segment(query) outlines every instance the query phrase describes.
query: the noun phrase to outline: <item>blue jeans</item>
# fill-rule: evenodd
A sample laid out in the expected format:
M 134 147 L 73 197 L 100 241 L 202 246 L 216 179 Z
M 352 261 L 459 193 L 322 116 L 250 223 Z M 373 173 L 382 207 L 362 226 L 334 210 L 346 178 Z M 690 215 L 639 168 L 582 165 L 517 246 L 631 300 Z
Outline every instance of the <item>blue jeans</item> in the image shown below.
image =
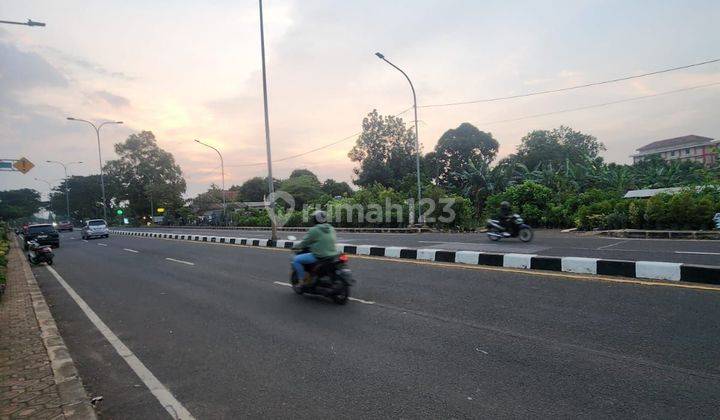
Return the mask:
M 297 274 L 297 277 L 299 281 L 303 280 L 305 276 L 305 270 L 303 264 L 312 264 L 317 262 L 317 258 L 311 253 L 305 253 L 303 254 L 299 254 L 294 257 L 292 264 Z

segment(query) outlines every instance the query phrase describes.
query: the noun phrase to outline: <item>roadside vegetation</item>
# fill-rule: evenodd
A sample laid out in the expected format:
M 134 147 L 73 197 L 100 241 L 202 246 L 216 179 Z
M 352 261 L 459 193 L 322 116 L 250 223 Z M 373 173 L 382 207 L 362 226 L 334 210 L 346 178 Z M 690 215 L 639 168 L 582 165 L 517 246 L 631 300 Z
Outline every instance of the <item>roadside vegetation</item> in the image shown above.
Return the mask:
M 8 255 L 10 243 L 7 234 L 8 225 L 4 222 L 0 222 L 0 295 L 2 295 L 5 288 L 7 271 Z
M 469 123 L 463 123 L 441 135 L 433 149 L 420 157 L 422 196 L 439 203 L 430 213 L 425 206 L 421 212 L 435 219 L 430 225 L 440 229 L 468 230 L 484 225 L 484 220 L 497 214 L 500 202 L 506 201 L 533 226 L 555 228 L 605 229 L 626 228 L 651 229 L 710 229 L 714 213 L 720 212 L 720 166 L 706 167 L 693 162 L 667 163 L 658 158 L 651 158 L 634 165 L 606 163 L 600 155 L 606 147 L 594 136 L 563 126 L 550 130 L 535 130 L 524 136 L 513 154 L 498 160 L 499 140 Z M 399 117 L 381 115 L 374 110 L 362 120 L 362 132 L 347 156 L 354 164 L 352 185 L 332 179 L 321 180 L 310 169 L 294 169 L 287 179 L 273 179 L 274 188 L 294 196 L 296 209 L 320 207 L 337 215 L 333 223 L 345 227 L 407 227 L 412 208 L 406 201 L 417 196 L 417 181 L 414 131 Z M 116 158 L 105 165 L 109 214 L 113 223 L 147 224 L 160 207 L 166 224 L 206 224 L 225 223 L 241 226 L 270 226 L 270 218 L 261 204 L 267 193 L 267 178 L 256 177 L 228 188 L 228 209 L 226 222 L 219 221 L 223 192 L 216 184 L 191 199 L 183 199 L 186 188 L 185 179 L 172 154 L 159 147 L 153 133 L 144 130 L 115 145 Z M 49 202 L 42 202 L 38 193 L 30 189 L 0 192 L 4 205 L 0 211 L 0 220 L 26 220 L 43 207 L 58 215 L 65 214 L 65 187 L 70 190 L 71 218 L 75 220 L 102 217 L 102 201 L 98 175 L 70 177 L 53 190 Z M 627 190 L 686 186 L 682 192 L 672 195 L 663 194 L 647 199 L 622 199 Z M 348 210 L 372 205 L 380 206 L 381 210 L 369 221 Z M 287 226 L 302 226 L 302 213 L 297 211 L 288 216 Z M 436 220 L 450 210 L 454 216 L 452 221 Z M 279 202 L 278 213 L 286 212 L 287 204 Z M 453 200 L 448 207 L 439 204 L 440 199 Z

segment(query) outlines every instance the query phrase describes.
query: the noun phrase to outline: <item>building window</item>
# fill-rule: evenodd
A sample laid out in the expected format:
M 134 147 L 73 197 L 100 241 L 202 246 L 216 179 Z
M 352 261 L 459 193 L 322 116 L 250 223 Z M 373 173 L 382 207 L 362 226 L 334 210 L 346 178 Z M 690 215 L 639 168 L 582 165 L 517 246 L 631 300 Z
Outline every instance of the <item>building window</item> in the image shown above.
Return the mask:
M 675 155 L 675 151 L 671 151 L 670 154 L 671 157 L 674 157 Z
M 690 149 L 688 148 L 685 149 L 685 154 L 688 155 L 690 154 Z

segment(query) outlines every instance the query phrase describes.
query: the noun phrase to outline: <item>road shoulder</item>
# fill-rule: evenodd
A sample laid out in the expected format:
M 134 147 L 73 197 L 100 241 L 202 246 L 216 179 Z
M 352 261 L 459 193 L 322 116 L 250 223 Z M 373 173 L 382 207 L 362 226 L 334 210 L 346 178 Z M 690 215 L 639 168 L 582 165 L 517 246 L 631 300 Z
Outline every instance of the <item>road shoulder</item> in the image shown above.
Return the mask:
M 0 324 L 9 331 L 0 338 L 0 415 L 24 417 L 82 419 L 95 419 L 96 415 L 83 386 L 73 361 L 26 259 L 15 241 L 11 241 L 11 251 L 9 256 L 7 292 L 0 303 Z

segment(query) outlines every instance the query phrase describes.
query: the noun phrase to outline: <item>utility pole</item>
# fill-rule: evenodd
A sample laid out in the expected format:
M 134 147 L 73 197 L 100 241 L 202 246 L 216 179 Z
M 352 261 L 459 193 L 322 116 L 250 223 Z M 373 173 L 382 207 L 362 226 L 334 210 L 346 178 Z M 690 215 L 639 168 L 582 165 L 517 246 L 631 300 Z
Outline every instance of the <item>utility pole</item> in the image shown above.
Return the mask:
M 63 167 L 65 175 L 65 185 L 66 207 L 67 222 L 71 222 L 69 198 L 69 188 L 68 181 L 69 183 L 68 166 L 75 164 L 82 164 L 82 161 L 71 162 L 65 163 L 58 161 L 45 160 L 48 163 L 55 163 L 60 165 Z

